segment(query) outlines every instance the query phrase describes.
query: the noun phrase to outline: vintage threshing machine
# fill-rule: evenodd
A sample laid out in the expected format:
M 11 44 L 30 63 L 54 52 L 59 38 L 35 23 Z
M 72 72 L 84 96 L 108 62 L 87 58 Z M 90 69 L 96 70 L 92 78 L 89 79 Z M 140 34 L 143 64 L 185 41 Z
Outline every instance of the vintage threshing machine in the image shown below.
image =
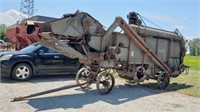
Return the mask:
M 157 80 L 157 83 L 160 88 L 165 88 L 169 83 L 171 77 L 177 77 L 184 71 L 185 67 L 183 61 L 185 54 L 186 50 L 184 37 L 180 34 L 178 30 L 172 32 L 153 28 L 142 25 L 142 21 L 139 18 L 139 14 L 135 12 L 131 12 L 128 14 L 129 24 L 126 23 L 121 17 L 117 17 L 112 25 L 106 30 L 100 22 L 87 13 L 81 12 L 77 12 L 73 14 L 67 14 L 63 16 L 63 18 L 53 21 L 54 22 L 45 23 L 40 26 L 41 32 L 41 41 L 43 45 L 67 56 L 71 58 L 78 58 L 80 62 L 88 66 L 80 69 L 76 76 L 76 80 L 78 84 L 85 82 L 89 83 L 80 86 L 83 88 L 88 87 L 95 80 L 97 84 L 97 88 L 102 95 L 111 91 L 114 85 L 114 78 L 112 74 L 113 72 L 117 72 L 120 77 L 126 78 L 134 82 L 143 82 L 144 80 L 153 79 Z M 113 32 L 117 27 L 121 28 L 123 32 Z M 69 41 L 67 45 L 61 42 L 61 40 L 66 39 Z

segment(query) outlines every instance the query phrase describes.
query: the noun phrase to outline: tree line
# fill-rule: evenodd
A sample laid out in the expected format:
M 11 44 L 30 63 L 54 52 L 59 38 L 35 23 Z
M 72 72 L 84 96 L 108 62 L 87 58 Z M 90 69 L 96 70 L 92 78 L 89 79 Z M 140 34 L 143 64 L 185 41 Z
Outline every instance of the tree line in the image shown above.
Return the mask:
M 188 43 L 189 49 L 189 51 L 190 55 L 197 56 L 199 56 L 200 54 L 200 38 L 195 38 L 191 40 L 190 39 Z
M 4 24 L 0 24 L 0 39 L 6 41 L 7 41 L 6 34 L 6 30 L 7 26 Z

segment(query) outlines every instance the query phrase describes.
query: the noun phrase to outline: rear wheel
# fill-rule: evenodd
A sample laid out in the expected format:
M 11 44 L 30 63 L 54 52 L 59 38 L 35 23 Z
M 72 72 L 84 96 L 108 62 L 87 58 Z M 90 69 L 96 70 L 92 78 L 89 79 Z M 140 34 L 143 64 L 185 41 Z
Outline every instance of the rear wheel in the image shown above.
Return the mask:
M 157 80 L 157 84 L 160 89 L 164 89 L 165 88 L 169 85 L 170 81 L 170 77 L 167 73 L 163 72 L 162 72 L 158 75 Z
M 21 63 L 16 65 L 15 65 L 12 71 L 12 75 L 11 73 L 13 79 L 21 81 L 23 81 L 27 80 L 31 78 L 33 71 L 32 73 L 32 68 L 30 67 L 31 66 L 25 63 Z

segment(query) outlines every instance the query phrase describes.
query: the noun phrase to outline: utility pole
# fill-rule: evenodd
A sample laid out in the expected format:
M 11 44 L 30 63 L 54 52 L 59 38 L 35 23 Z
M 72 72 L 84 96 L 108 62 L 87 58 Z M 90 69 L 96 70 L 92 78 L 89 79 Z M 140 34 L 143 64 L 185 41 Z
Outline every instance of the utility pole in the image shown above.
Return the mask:
M 21 0 L 20 11 L 20 16 L 19 21 L 23 21 L 21 20 L 26 19 L 24 16 L 25 15 L 29 18 L 33 16 L 34 14 L 34 0 Z

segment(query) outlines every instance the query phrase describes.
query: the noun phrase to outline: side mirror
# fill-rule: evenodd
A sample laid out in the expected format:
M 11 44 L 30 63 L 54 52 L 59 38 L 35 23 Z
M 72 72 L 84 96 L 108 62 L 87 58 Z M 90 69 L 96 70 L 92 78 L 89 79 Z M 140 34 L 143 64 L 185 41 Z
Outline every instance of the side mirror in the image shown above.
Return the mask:
M 38 55 L 43 55 L 44 54 L 44 50 L 39 50 L 38 53 Z

